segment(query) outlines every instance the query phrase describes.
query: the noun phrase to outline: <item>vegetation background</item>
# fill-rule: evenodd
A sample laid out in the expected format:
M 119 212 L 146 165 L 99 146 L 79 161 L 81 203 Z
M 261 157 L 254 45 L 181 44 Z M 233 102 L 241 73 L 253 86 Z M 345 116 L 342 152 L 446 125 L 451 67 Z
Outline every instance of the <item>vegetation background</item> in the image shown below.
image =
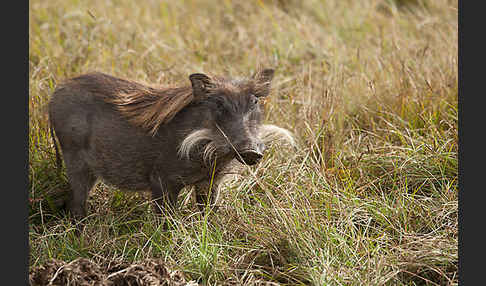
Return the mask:
M 256 284 L 266 281 L 287 285 L 456 285 L 458 281 L 458 160 L 458 2 L 453 0 L 353 0 L 210 1 L 206 0 L 160 1 L 30 0 L 29 7 L 29 268 L 37 267 L 54 258 L 68 262 L 82 256 L 99 263 L 110 261 L 136 262 L 148 258 L 160 258 L 168 265 L 201 284 Z M 74 224 L 55 207 L 56 196 L 67 187 L 66 175 L 57 173 L 53 145 L 49 135 L 46 105 L 57 84 L 67 78 L 95 70 L 151 84 L 188 84 L 188 75 L 197 71 L 234 76 L 251 75 L 259 66 L 276 68 L 272 94 L 266 102 L 266 121 L 291 130 L 300 146 L 297 150 L 275 143 L 258 166 L 250 168 L 224 186 L 220 210 L 216 213 L 199 213 L 190 199 L 190 190 L 185 190 L 180 197 L 181 212 L 173 219 L 174 229 L 166 233 L 157 223 L 145 194 L 124 193 L 102 183 L 91 193 L 87 217 L 78 235 Z

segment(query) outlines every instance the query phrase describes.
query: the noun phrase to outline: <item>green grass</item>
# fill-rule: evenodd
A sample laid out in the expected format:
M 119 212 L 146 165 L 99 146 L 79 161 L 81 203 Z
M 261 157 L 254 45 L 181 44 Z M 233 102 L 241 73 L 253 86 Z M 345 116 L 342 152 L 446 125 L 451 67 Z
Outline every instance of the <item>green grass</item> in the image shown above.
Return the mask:
M 36 1 L 29 1 L 29 182 L 30 210 L 29 223 L 30 267 L 38 266 L 53 258 L 68 261 L 84 256 L 100 263 L 109 260 L 133 262 L 152 257 L 160 258 L 192 279 L 207 285 L 227 283 L 248 284 L 271 281 L 286 285 L 457 285 L 458 140 L 457 1 L 332 1 L 206 1 Z M 266 121 L 291 130 L 300 144 L 297 150 L 276 144 L 271 146 L 262 163 L 223 185 L 220 211 L 213 213 L 199 214 L 185 189 L 180 198 L 181 208 L 173 219 L 171 231 L 165 232 L 152 213 L 147 194 L 124 193 L 100 183 L 89 198 L 88 216 L 79 227 L 55 208 L 56 190 L 68 188 L 65 175 L 56 171 L 54 151 L 49 133 L 46 106 L 50 95 L 61 80 L 95 70 L 151 84 L 187 84 L 189 73 L 206 72 L 236 76 L 249 75 L 259 67 L 276 67 L 272 93 L 266 103 Z

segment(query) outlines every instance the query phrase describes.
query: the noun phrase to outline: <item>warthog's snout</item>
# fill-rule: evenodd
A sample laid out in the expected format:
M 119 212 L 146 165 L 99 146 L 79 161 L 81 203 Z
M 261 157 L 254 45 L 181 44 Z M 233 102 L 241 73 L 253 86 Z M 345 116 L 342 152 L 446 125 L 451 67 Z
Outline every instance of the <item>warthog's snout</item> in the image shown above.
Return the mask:
M 255 148 L 246 149 L 239 152 L 238 153 L 236 157 L 240 163 L 248 165 L 253 165 L 259 162 L 263 157 L 263 153 L 265 150 L 265 145 L 262 143 L 258 143 L 260 144 L 256 144 Z
M 263 153 L 259 152 L 255 150 L 247 150 L 239 153 L 240 156 L 237 155 L 236 158 L 243 164 L 249 165 L 253 165 L 259 162 L 263 156 Z M 240 157 L 241 155 L 241 159 Z

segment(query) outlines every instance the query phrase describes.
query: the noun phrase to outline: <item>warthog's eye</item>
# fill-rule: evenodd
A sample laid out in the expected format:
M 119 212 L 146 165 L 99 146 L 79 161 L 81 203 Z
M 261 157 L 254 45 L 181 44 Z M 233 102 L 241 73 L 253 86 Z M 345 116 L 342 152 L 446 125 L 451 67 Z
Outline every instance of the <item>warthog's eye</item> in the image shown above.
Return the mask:
M 259 102 L 257 97 L 255 95 L 251 94 L 250 97 L 250 110 L 253 110 L 255 107 L 256 109 L 256 107 L 258 103 Z

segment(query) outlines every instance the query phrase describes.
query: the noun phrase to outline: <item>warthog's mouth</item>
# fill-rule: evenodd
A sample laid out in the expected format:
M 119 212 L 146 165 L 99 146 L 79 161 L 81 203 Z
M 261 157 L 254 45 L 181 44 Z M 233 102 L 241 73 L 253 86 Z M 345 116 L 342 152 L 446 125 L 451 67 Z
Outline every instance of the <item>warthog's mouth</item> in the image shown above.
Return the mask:
M 239 152 L 236 154 L 236 158 L 240 163 L 248 165 L 254 165 L 260 161 L 263 156 L 263 154 L 262 153 L 255 150 L 247 150 Z

